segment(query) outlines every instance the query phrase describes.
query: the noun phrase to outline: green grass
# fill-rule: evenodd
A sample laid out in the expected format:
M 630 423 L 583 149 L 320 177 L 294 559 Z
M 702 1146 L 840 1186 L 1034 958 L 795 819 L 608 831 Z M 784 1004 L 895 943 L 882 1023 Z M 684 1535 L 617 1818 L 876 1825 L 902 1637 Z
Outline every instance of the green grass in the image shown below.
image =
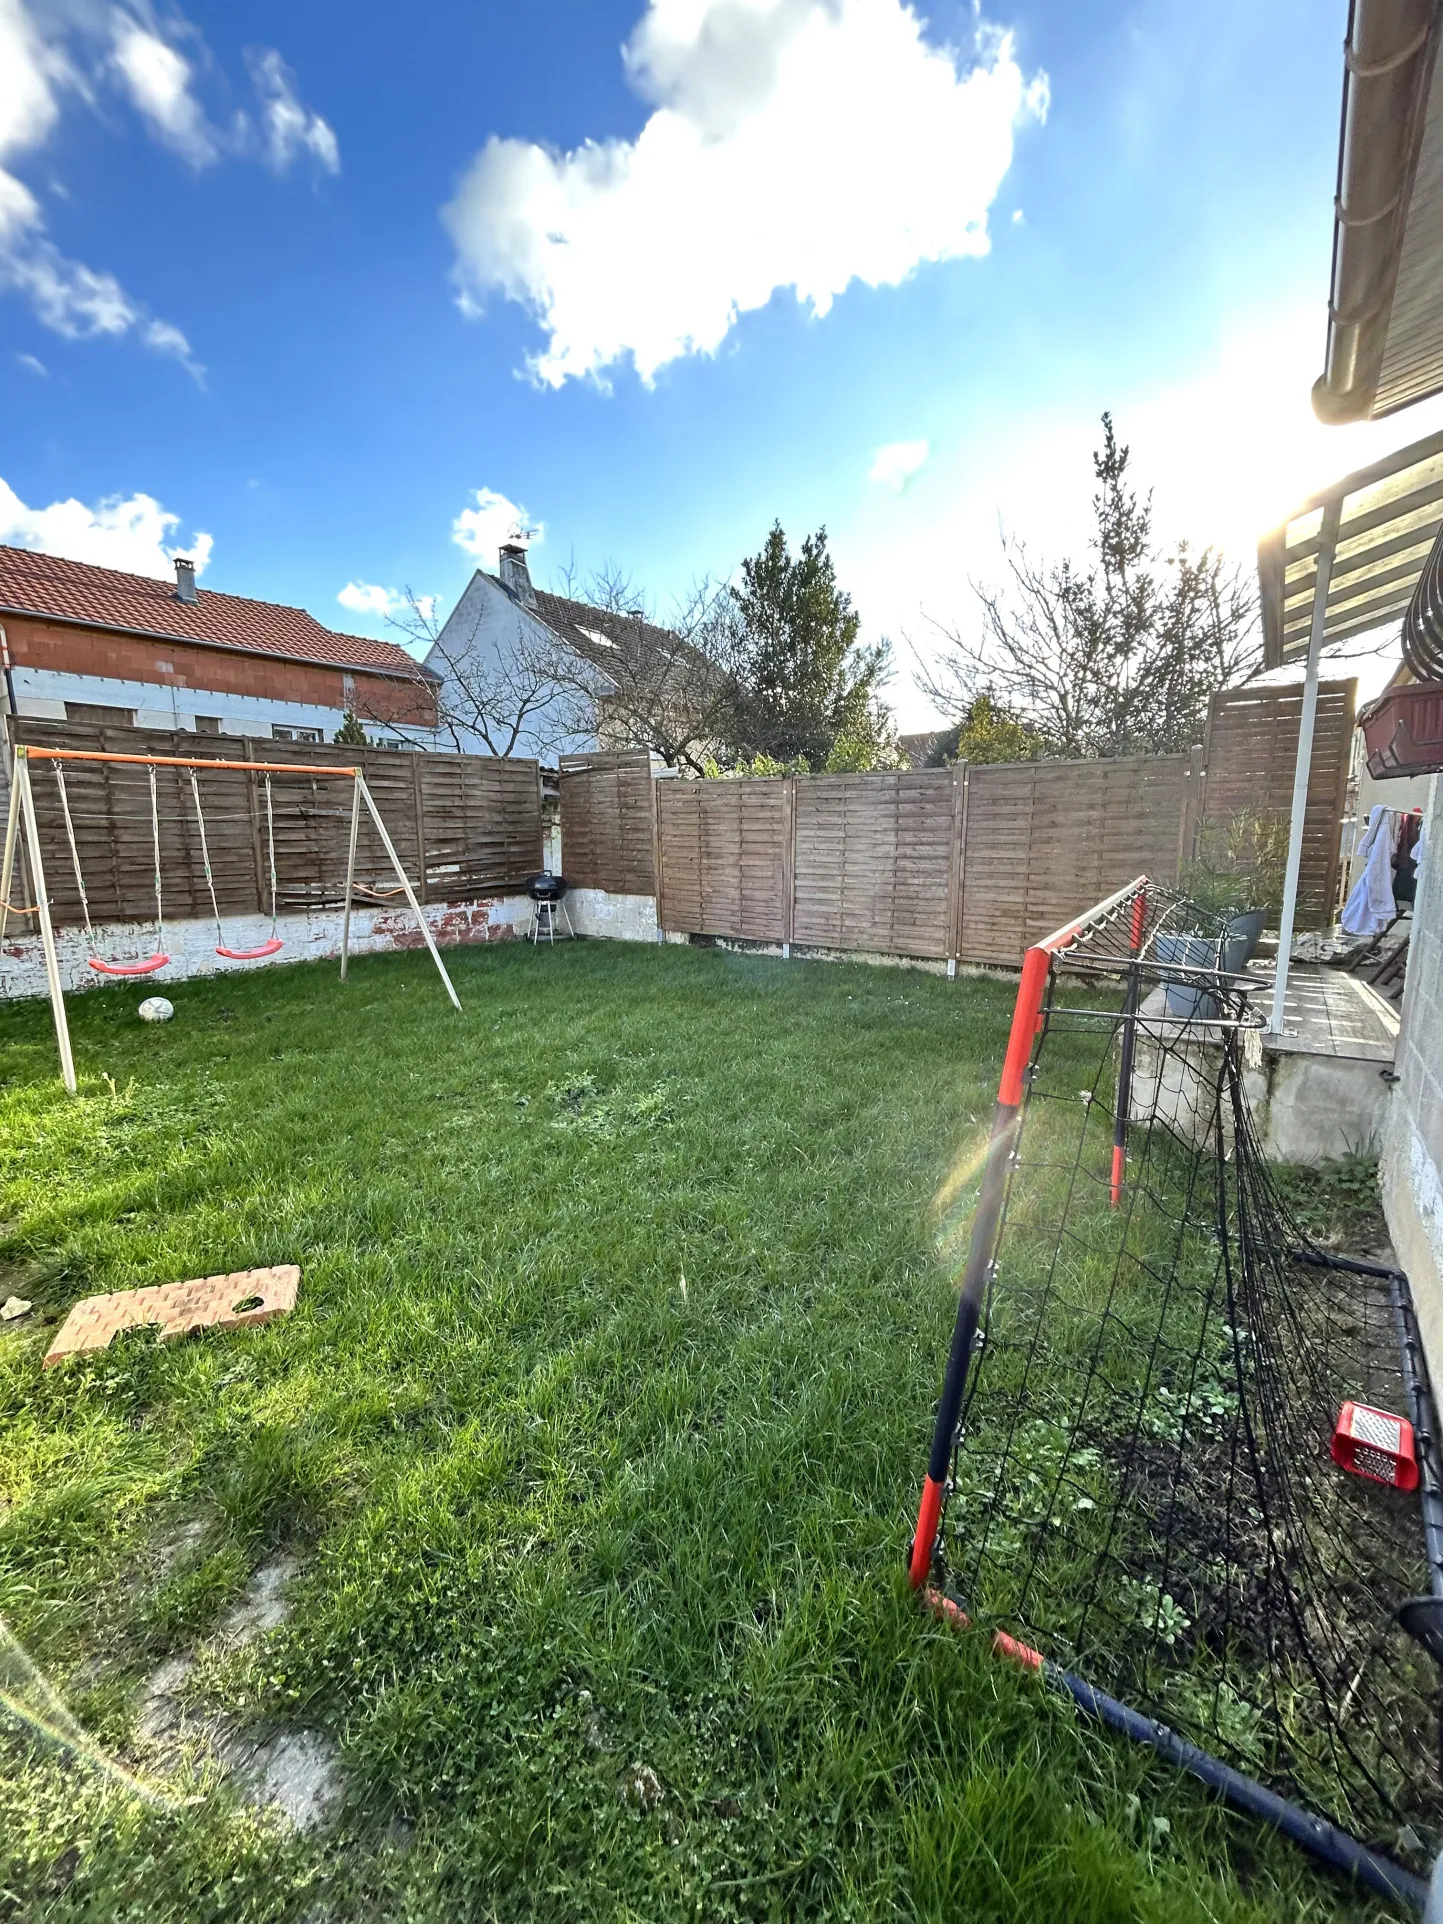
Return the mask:
M 0 1716 L 0 1915 L 65 1919 L 593 1919 L 1244 1920 L 1354 1917 L 1370 1913 L 1295 1851 L 1212 1805 L 1195 1785 L 1083 1723 L 973 1641 L 920 1616 L 902 1566 L 955 1299 L 938 1238 L 973 1193 L 963 1171 L 983 1139 L 1012 997 L 1011 985 L 685 950 L 589 946 L 460 952 L 453 960 L 465 1016 L 449 1011 L 424 954 L 362 961 L 345 989 L 320 965 L 176 987 L 172 1025 L 141 1026 L 135 990 L 88 994 L 71 1004 L 83 1099 L 62 1095 L 43 1005 L 0 1011 L 0 1297 L 18 1288 L 41 1314 L 0 1333 L 0 1614 L 109 1755 L 133 1762 L 139 1683 L 168 1654 L 192 1648 L 278 1548 L 301 1560 L 294 1612 L 282 1630 L 205 1673 L 213 1702 L 244 1724 L 325 1729 L 341 1748 L 349 1792 L 327 1834 L 287 1840 L 222 1787 L 180 1812 L 144 1806 L 86 1761 Z M 303 1265 L 298 1309 L 273 1325 L 160 1347 L 144 1337 L 42 1376 L 38 1361 L 57 1322 L 81 1294 L 287 1260 Z M 205 1537 L 167 1574 L 159 1548 L 195 1520 Z M 665 1787 L 648 1809 L 623 1794 L 641 1764 Z

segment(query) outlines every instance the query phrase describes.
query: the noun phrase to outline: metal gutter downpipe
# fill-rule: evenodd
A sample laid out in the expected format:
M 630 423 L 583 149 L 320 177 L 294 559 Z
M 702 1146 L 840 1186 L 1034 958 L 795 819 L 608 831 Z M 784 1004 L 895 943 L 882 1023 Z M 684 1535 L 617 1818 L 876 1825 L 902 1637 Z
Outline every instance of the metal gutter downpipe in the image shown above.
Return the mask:
M 1317 569 L 1292 801 L 1289 840 L 1272 1007 L 1267 1031 L 1274 1035 L 1282 1035 L 1301 860 L 1304 827 L 1317 708 L 1320 661 L 1325 630 L 1329 587 L 1340 522 L 1341 502 L 1336 498 L 1325 506 L 1320 530 Z

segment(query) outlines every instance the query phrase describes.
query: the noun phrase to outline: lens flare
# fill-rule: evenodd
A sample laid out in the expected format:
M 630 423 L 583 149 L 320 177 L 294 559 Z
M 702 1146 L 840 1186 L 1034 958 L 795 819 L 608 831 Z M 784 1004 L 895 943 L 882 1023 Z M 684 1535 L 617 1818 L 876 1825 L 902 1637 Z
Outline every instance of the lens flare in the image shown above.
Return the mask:
M 102 1750 L 67 1707 L 13 1635 L 5 1621 L 0 1618 L 0 1705 L 30 1728 L 80 1758 L 148 1804 L 174 1811 L 201 1800 L 193 1797 L 178 1797 L 136 1776 Z

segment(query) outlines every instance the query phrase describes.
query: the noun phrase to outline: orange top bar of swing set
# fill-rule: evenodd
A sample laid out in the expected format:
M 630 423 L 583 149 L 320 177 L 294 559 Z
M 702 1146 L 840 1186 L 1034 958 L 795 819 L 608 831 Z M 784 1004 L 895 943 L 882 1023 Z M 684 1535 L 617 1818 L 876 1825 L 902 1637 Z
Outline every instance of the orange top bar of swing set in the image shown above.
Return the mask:
M 16 753 L 28 759 L 64 760 L 180 767 L 198 769 L 224 769 L 259 772 L 336 776 L 359 778 L 362 770 L 352 765 L 335 766 L 213 759 L 53 749 L 18 743 Z

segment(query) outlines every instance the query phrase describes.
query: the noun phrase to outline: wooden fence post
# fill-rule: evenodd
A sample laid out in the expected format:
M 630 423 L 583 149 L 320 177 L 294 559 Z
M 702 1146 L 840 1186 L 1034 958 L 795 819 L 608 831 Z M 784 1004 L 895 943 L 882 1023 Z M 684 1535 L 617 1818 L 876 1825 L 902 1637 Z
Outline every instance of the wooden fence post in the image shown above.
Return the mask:
M 661 792 L 663 783 L 648 769 L 651 786 L 652 814 L 653 885 L 656 908 L 657 938 L 658 944 L 665 940 L 663 917 L 663 847 L 661 827 Z
M 413 780 L 413 793 L 418 870 L 419 898 L 422 903 L 429 902 L 426 817 L 423 782 L 423 754 L 412 752 Z
M 782 947 L 784 959 L 790 957 L 794 929 L 796 866 L 796 818 L 797 778 L 793 776 L 783 779 L 782 852 L 782 920 L 783 934 Z
M 967 763 L 959 762 L 952 765 L 952 805 L 950 830 L 947 899 L 947 921 L 948 975 L 954 978 L 960 953 L 961 915 L 963 887 L 963 866 L 965 859 L 967 794 Z
M 245 775 L 248 811 L 251 821 L 253 865 L 256 894 L 256 913 L 263 912 L 266 896 L 266 862 L 263 849 L 258 798 L 259 777 L 252 770 Z M 243 759 L 251 761 L 262 758 L 256 754 L 256 738 L 242 738 Z M 279 902 L 279 884 L 277 890 L 277 906 Z
M 1185 868 L 1196 857 L 1198 836 L 1203 814 L 1203 796 L 1205 779 L 1204 750 L 1200 745 L 1194 745 L 1189 752 L 1180 819 L 1177 865 L 1174 880 L 1180 886 Z

